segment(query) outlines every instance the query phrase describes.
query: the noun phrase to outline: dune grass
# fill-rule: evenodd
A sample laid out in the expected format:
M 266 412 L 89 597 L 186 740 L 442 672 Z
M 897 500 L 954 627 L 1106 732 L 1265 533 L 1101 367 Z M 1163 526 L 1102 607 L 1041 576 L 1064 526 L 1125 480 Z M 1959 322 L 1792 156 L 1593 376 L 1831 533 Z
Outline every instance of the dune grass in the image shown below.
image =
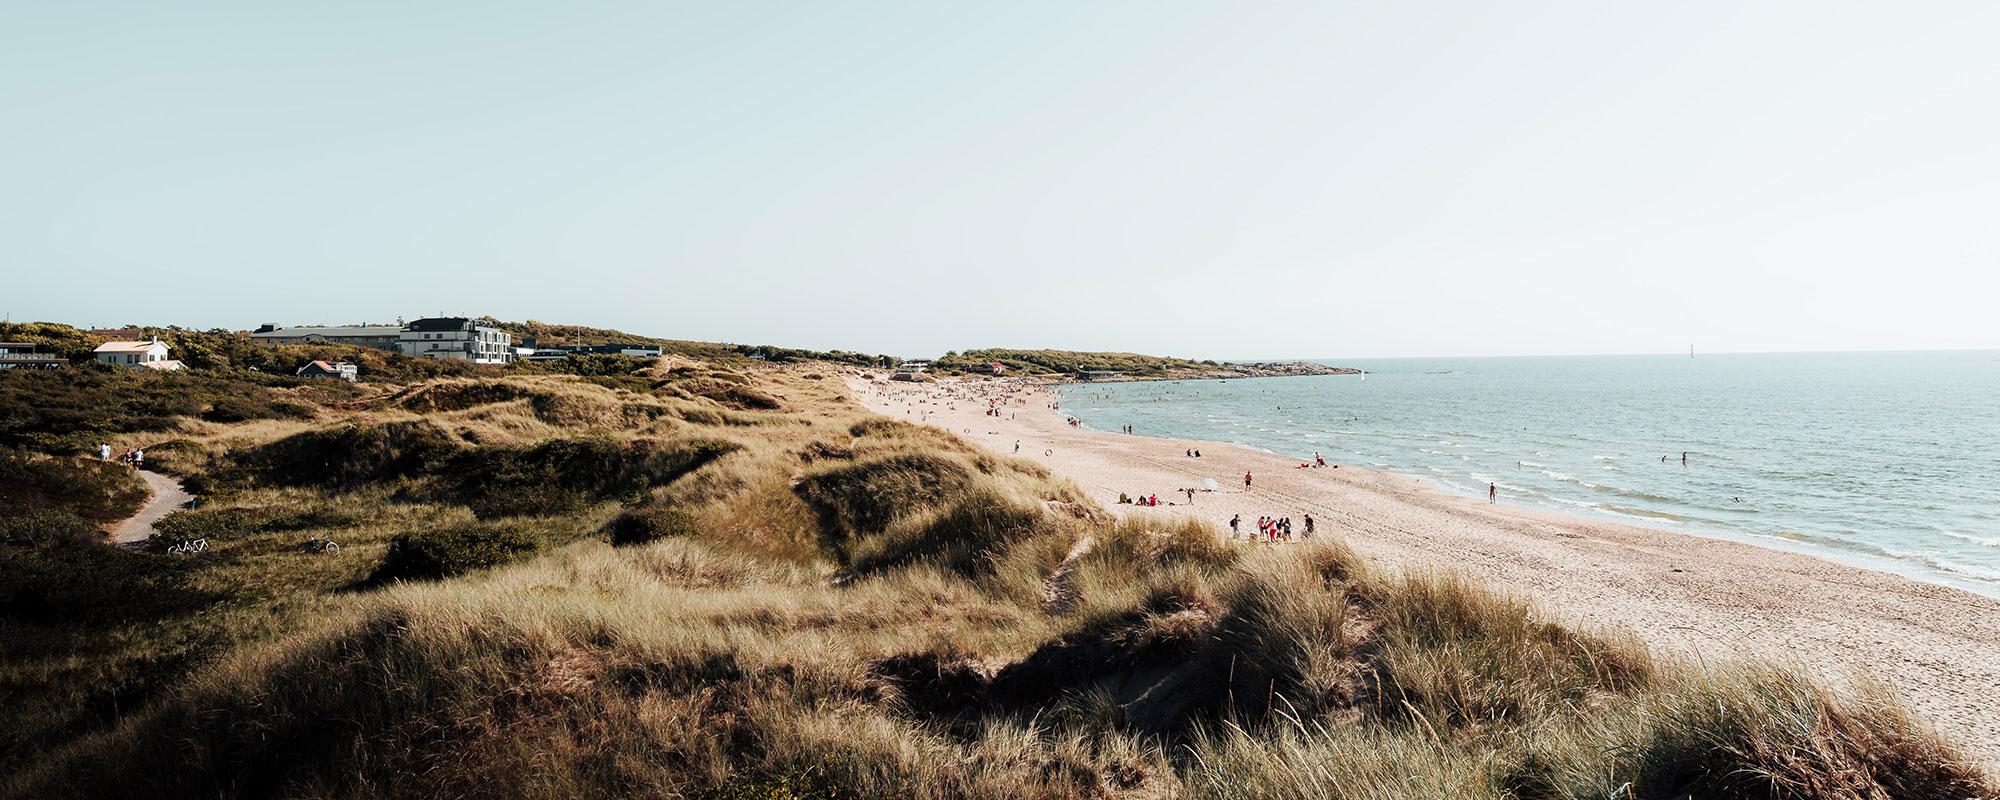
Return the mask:
M 933 430 L 868 415 L 841 395 L 838 365 L 732 367 L 680 363 L 671 373 L 457 379 L 403 388 L 365 403 L 319 406 L 312 422 L 209 423 L 177 444 L 175 468 L 209 488 L 209 503 L 162 524 L 210 539 L 212 551 L 192 560 L 127 552 L 178 606 L 129 608 L 89 622 L 88 634 L 9 612 L 0 691 L 14 723 L 0 758 L 0 793 L 23 797 L 1096 797 L 1563 798 L 1980 797 L 1996 792 L 1990 779 L 1878 690 L 1841 695 L 1789 671 L 1761 665 L 1698 665 L 1657 657 L 1627 636 L 1555 625 L 1537 610 L 1450 575 L 1375 571 L 1338 542 L 1280 546 L 1228 542 L 1207 524 L 1112 518 L 1061 477 Z M 337 553 L 304 552 L 312 536 L 341 541 Z M 747 402 L 717 385 L 751 390 L 775 403 Z

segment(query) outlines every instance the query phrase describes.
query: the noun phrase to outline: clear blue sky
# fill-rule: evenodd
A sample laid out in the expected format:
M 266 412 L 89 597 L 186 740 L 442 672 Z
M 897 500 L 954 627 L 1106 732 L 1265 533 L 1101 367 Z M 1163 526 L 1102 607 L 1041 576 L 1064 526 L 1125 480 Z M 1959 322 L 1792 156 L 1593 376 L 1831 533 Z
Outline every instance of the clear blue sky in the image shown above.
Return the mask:
M 2000 347 L 2000 4 L 1988 2 L 1457 3 L 13 3 L 0 32 L 0 313 L 83 324 L 145 322 L 220 327 L 378 320 L 443 312 L 602 325 L 664 336 L 916 354 L 983 345 L 1116 349 L 1210 357 L 1341 357 L 1472 354 Z

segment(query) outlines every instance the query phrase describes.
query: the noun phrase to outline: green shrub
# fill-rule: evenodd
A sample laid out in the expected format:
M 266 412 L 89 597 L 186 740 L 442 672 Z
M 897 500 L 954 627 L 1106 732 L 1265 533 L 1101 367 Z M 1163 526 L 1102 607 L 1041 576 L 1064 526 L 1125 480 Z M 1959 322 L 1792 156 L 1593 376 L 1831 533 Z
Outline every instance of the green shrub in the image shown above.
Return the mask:
M 516 361 L 509 367 L 512 372 L 543 374 L 564 374 L 591 377 L 622 376 L 631 374 L 652 365 L 655 359 L 618 354 L 580 354 L 574 353 L 565 358 L 539 361 Z
M 480 381 L 476 382 L 450 382 L 422 388 L 397 400 L 397 405 L 417 413 L 451 412 L 518 399 L 529 394 L 526 390 L 512 384 L 493 382 Z
M 186 582 L 187 562 L 107 545 L 94 526 L 70 514 L 46 509 L 30 514 L 0 518 L 0 619 L 36 624 L 96 626 L 143 620 L 148 621 L 190 612 L 221 596 L 192 588 Z M 32 639 L 16 639 L 14 645 L 26 646 Z
M 1032 374 L 1071 373 L 1086 370 L 1102 370 L 1115 371 L 1134 376 L 1165 376 L 1170 370 L 1199 368 L 1199 363 L 1184 359 L 1117 352 L 1084 352 L 1057 350 L 976 349 L 947 355 L 934 361 L 932 368 L 945 371 L 968 371 L 996 361 L 1014 371 Z
M 706 440 L 675 441 L 639 440 L 627 444 L 599 436 L 552 440 L 529 448 L 482 448 L 463 451 L 441 470 L 440 499 L 466 504 L 481 518 L 572 513 L 593 502 L 608 500 L 643 502 L 646 490 L 670 483 L 734 449 L 732 444 Z
M 316 413 L 308 399 L 344 400 L 360 390 L 344 381 L 302 382 L 288 375 L 235 369 L 191 370 L 167 373 L 88 362 L 57 370 L 0 371 L 0 446 L 27 446 L 46 453 L 71 454 L 87 452 L 100 441 L 115 434 L 174 430 L 177 418 L 205 418 L 223 423 L 259 419 L 309 418 Z
M 926 524 L 905 529 L 892 530 L 880 536 L 865 536 L 853 547 L 852 570 L 857 573 L 874 572 L 917 562 L 930 562 L 967 576 L 990 572 L 997 558 L 1011 545 L 1050 529 L 1053 523 L 1039 506 L 1009 501 L 996 495 L 977 492 L 960 498 Z
M 446 459 L 461 447 L 447 432 L 427 422 L 413 421 L 371 426 L 350 425 L 306 431 L 262 446 L 240 456 L 230 475 L 244 482 L 299 486 L 347 486 L 433 472 L 443 465 Z
M 614 399 L 594 394 L 570 393 L 538 393 L 531 397 L 531 407 L 537 418 L 551 425 L 570 428 L 605 427 L 615 424 L 623 419 L 622 405 Z
M 284 532 L 323 528 L 339 528 L 353 526 L 362 520 L 356 513 L 321 507 L 300 511 L 283 511 L 271 508 L 249 507 L 206 507 L 174 512 L 156 522 L 154 526 L 164 540 L 208 539 L 226 540 L 259 533 Z
M 1108 568 L 1122 566 L 1134 567 L 1153 566 L 1162 567 L 1187 564 L 1213 569 L 1234 566 L 1242 551 L 1230 545 L 1210 523 L 1196 518 L 1127 517 L 1096 529 L 1094 535 L 1095 543 L 1089 555 L 1090 560 Z
M 516 523 L 493 524 L 481 523 L 434 530 L 399 534 L 392 539 L 387 554 L 369 580 L 376 583 L 401 580 L 435 580 L 460 575 L 473 570 L 489 568 L 528 558 L 546 545 L 544 538 L 535 529 Z
M 255 394 L 222 396 L 199 415 L 202 420 L 220 423 L 234 423 L 260 419 L 310 419 L 316 414 L 311 407 Z
M 899 516 L 941 506 L 963 493 L 973 480 L 970 470 L 951 458 L 926 454 L 904 454 L 837 465 L 806 476 L 794 488 L 795 493 L 813 509 L 819 521 L 824 545 L 845 563 L 854 541 L 862 536 L 881 532 Z
M 608 526 L 611 543 L 616 546 L 625 546 L 643 544 L 666 538 L 696 536 L 701 532 L 694 516 L 680 510 L 657 506 L 647 506 L 621 512 Z
M 147 487 L 130 469 L 115 464 L 62 458 L 39 458 L 17 450 L 0 450 L 0 518 L 23 515 L 45 510 L 55 510 L 99 522 L 107 522 L 128 516 L 150 496 Z
M 747 385 L 747 379 L 733 373 L 711 373 L 706 377 L 656 383 L 657 388 L 675 390 L 689 397 L 700 397 L 712 400 L 726 407 L 738 410 L 774 410 L 782 407 L 782 402 L 774 396 Z

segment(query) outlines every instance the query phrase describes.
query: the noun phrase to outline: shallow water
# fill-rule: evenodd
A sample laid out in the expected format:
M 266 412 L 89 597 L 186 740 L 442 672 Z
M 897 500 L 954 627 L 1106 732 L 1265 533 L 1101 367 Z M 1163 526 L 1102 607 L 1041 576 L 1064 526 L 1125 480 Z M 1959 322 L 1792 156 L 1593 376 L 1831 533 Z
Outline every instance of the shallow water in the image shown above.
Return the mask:
M 2000 597 L 2000 351 L 1423 359 L 1327 361 L 1368 371 L 1366 378 L 1347 376 L 1078 385 L 1065 389 L 1064 409 L 1098 429 L 1132 424 L 1138 434 L 1235 442 L 1303 458 L 1319 451 L 1327 460 L 1425 477 L 1453 491 L 1483 499 L 1488 481 L 1498 484 L 1502 502 L 1615 519 L 1802 551 Z

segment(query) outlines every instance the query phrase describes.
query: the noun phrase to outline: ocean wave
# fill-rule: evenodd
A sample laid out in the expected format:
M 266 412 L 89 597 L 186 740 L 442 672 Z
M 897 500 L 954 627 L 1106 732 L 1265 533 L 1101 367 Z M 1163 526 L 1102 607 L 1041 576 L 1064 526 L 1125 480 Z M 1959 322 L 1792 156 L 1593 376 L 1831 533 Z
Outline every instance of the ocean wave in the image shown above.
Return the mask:
M 1950 560 L 1934 552 L 1910 551 L 1883 548 L 1893 559 L 1920 564 L 1933 570 L 1959 576 L 1991 581 L 2000 576 L 2000 571 Z
M 1690 522 L 1700 522 L 1699 518 L 1690 517 L 1670 513 L 1605 503 L 1596 505 L 1597 510 L 1617 515 L 1677 525 Z
M 2000 535 L 1990 536 L 1984 536 L 1968 534 L 1947 530 L 1939 531 L 1947 536 L 1979 546 L 1985 547 L 2000 548 Z
M 1591 501 L 1577 500 L 1551 495 L 1546 499 L 1563 505 L 1594 509 L 1602 508 L 1603 504 Z
M 1675 505 L 1687 505 L 1686 501 L 1674 498 L 1642 491 L 1608 486 L 1594 485 L 1590 488 L 1596 491 L 1612 494 L 1629 499 Z

